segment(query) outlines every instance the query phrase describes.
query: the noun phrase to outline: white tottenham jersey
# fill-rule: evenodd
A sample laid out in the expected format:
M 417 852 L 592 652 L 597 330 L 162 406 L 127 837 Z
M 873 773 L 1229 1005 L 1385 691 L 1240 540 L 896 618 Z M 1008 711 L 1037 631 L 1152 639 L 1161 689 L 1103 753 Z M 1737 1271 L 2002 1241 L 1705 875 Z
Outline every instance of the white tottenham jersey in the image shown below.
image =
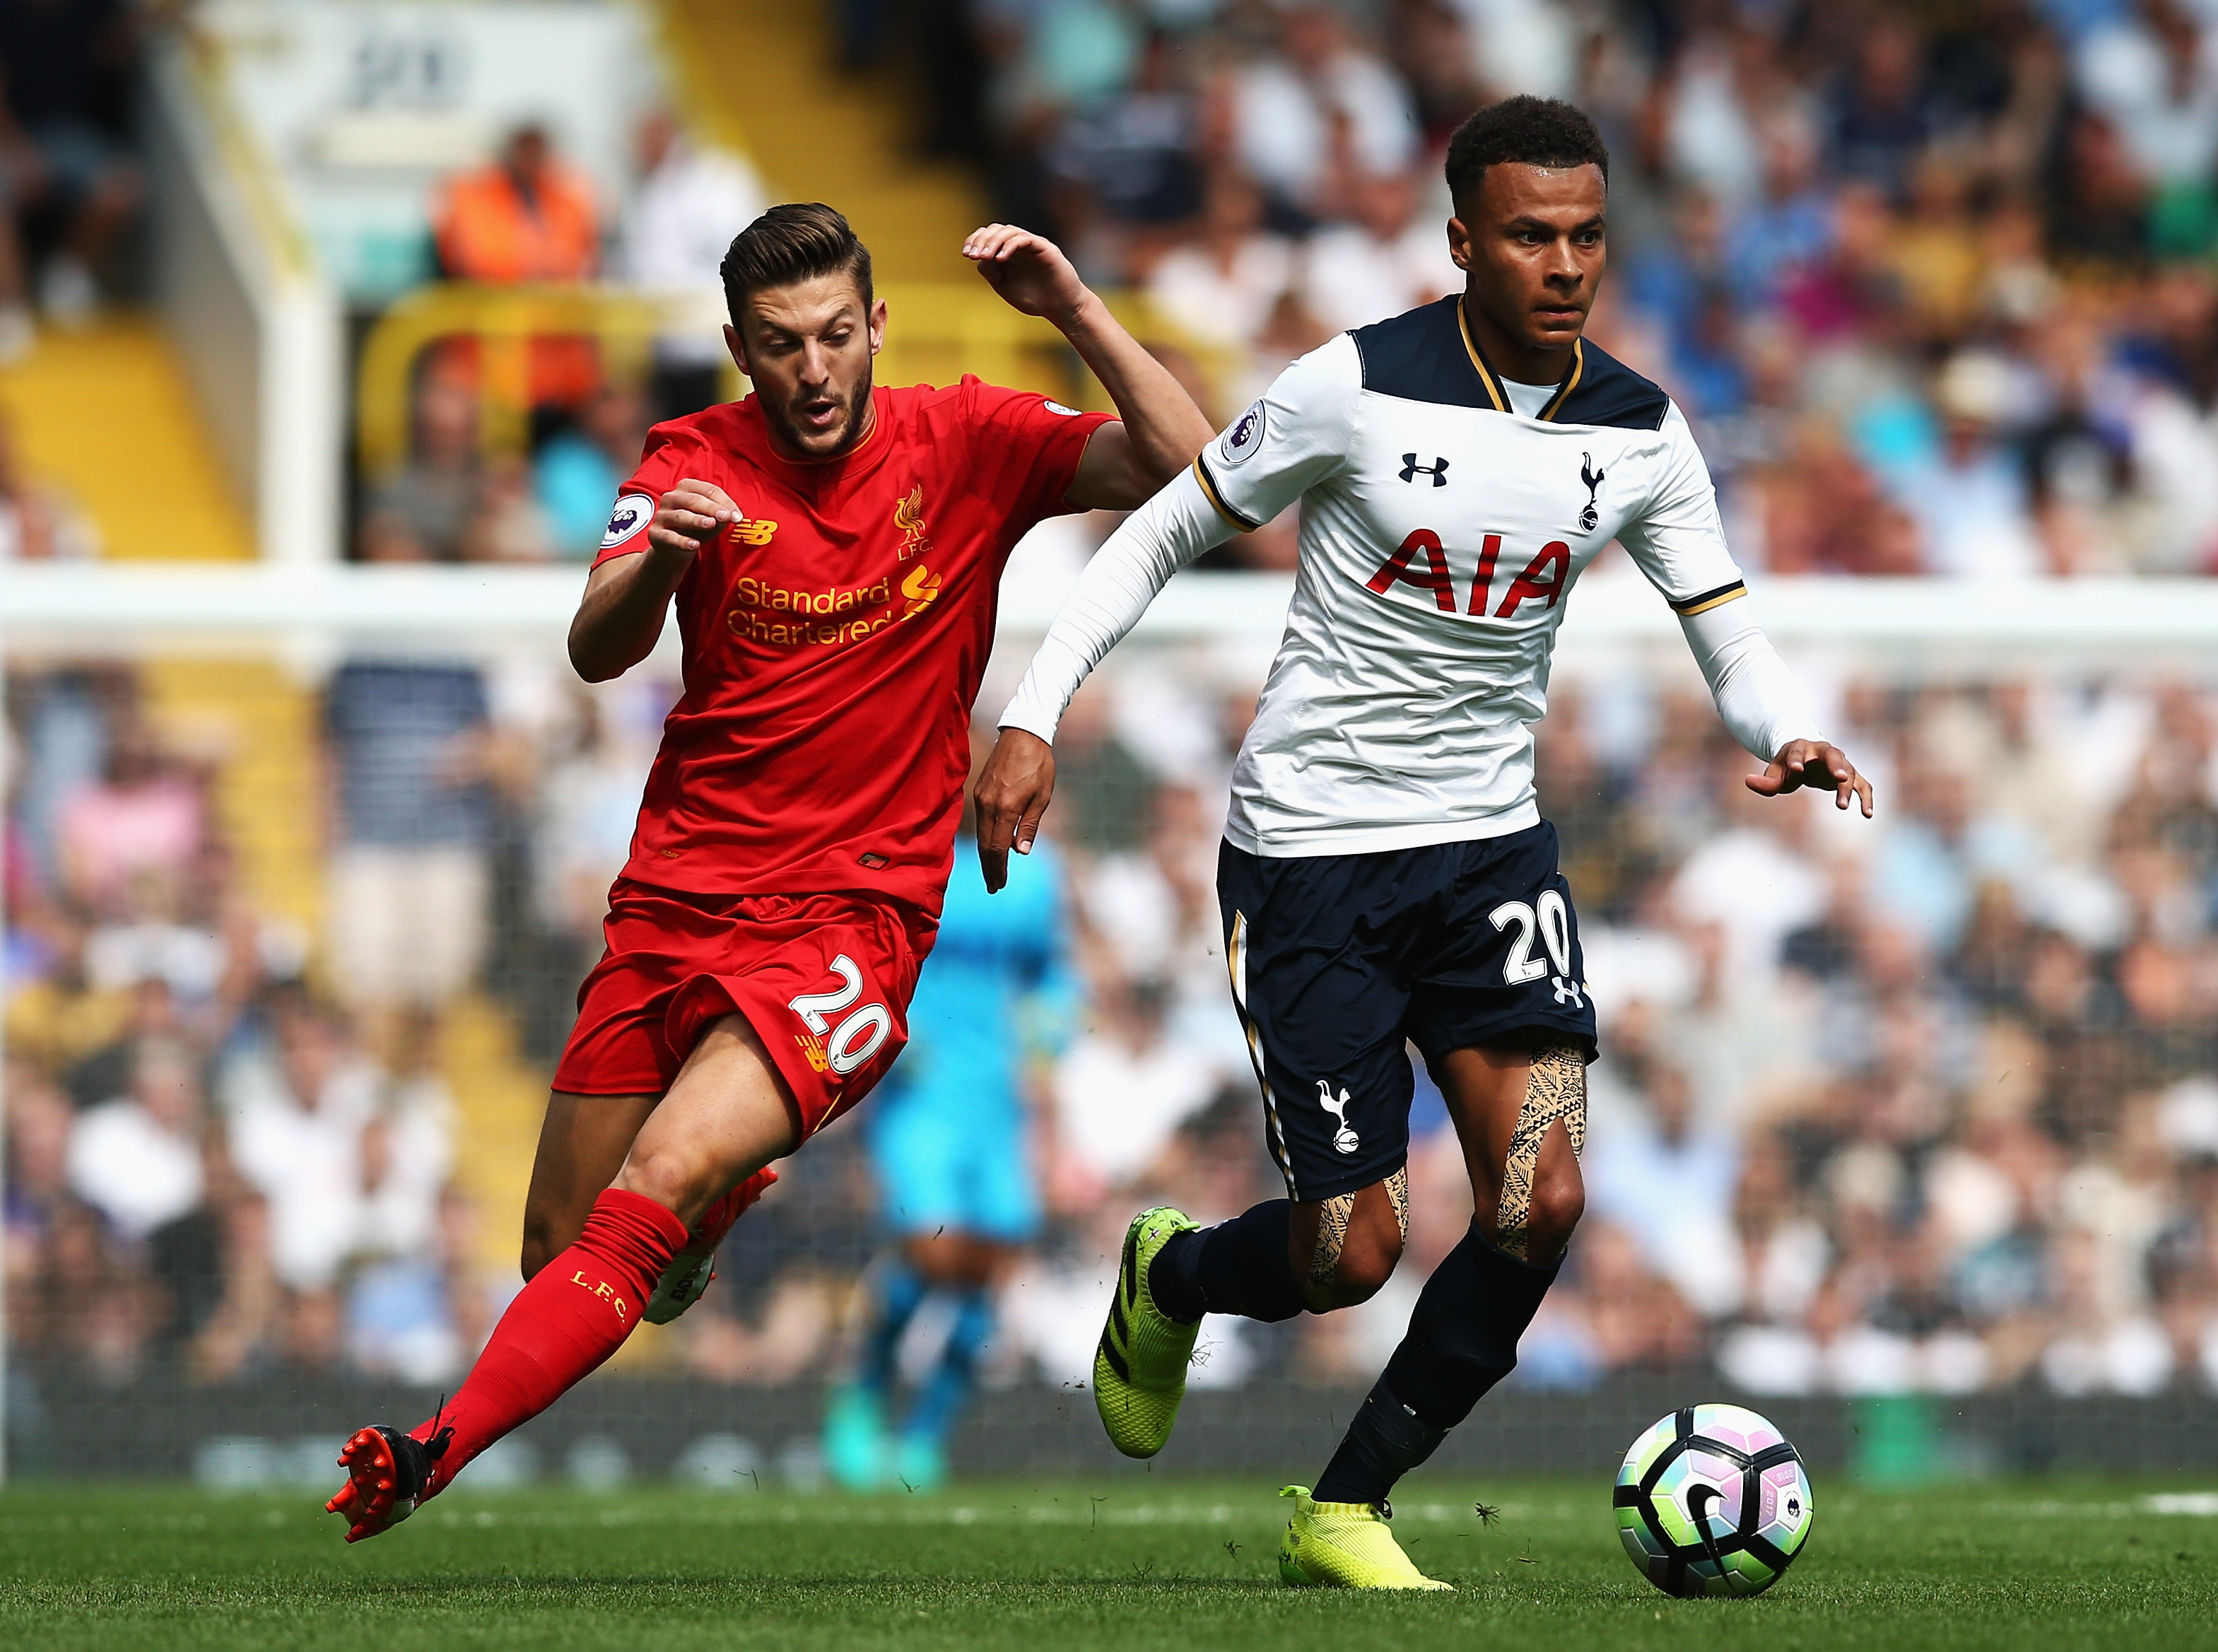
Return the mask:
M 1615 538 L 1680 616 L 1734 735 L 1767 761 L 1789 738 L 1816 736 L 1806 703 L 1745 611 L 1709 617 L 1745 593 L 1726 548 L 1708 472 L 1683 416 L 1660 388 L 1589 344 L 1577 345 L 1563 381 L 1530 417 L 1515 409 L 1541 398 L 1527 386 L 1507 389 L 1471 340 L 1456 297 L 1336 338 L 1295 363 L 1198 458 L 1192 472 L 1129 520 L 1097 556 L 1001 722 L 1050 738 L 1070 694 L 1172 571 L 1232 529 L 1254 529 L 1300 499 L 1299 568 L 1286 631 L 1236 767 L 1227 837 L 1246 851 L 1273 857 L 1372 852 L 1502 835 L 1537 823 L 1530 724 L 1544 715 L 1551 655 L 1573 581 L 1595 556 Z M 1205 524 L 1199 493 L 1224 525 Z

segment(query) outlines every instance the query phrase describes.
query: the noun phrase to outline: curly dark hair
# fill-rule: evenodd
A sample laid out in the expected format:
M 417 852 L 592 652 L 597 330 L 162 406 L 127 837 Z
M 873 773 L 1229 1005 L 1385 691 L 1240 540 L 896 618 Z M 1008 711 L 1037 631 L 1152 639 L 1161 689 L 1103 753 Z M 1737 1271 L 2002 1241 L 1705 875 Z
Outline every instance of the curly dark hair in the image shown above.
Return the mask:
M 1487 166 L 1497 163 L 1521 163 L 1549 167 L 1571 168 L 1590 164 L 1598 167 L 1607 184 L 1609 165 L 1608 149 L 1593 121 L 1582 110 L 1564 101 L 1519 94 L 1477 110 L 1455 130 L 1447 146 L 1445 171 L 1451 195 L 1459 207 L 1476 192 Z

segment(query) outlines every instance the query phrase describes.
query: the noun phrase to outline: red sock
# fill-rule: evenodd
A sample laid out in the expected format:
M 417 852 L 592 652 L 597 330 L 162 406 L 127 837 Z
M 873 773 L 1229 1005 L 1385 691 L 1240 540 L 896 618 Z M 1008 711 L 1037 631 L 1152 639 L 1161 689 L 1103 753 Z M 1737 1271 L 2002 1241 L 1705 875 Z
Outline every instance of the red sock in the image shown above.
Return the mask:
M 673 1213 L 643 1196 L 610 1188 L 597 1200 L 578 1241 L 548 1264 L 512 1301 L 458 1392 L 438 1415 L 413 1432 L 414 1438 L 430 1440 L 436 1427 L 453 1430 L 451 1441 L 434 1465 L 430 1491 L 441 1491 L 474 1456 L 540 1413 L 607 1359 L 629 1338 L 662 1271 L 687 1237 L 687 1227 Z

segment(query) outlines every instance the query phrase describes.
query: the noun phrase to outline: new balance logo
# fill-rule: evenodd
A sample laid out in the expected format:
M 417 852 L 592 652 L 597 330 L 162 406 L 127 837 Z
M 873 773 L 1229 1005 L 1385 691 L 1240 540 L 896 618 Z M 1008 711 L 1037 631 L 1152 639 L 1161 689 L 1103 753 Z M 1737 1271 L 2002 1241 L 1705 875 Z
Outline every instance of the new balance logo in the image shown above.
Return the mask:
M 1335 1101 L 1326 1081 L 1318 1079 L 1319 1105 L 1336 1118 L 1338 1127 L 1333 1137 L 1333 1146 L 1337 1152 L 1345 1155 L 1355 1153 L 1360 1144 L 1357 1133 L 1348 1124 L 1345 1115 L 1347 1107 L 1351 1104 L 1351 1097 L 1344 1087 Z
M 1408 452 L 1403 455 L 1404 463 L 1399 475 L 1404 483 L 1414 482 L 1416 475 L 1422 474 L 1430 475 L 1432 486 L 1437 488 L 1446 487 L 1446 474 L 1449 463 L 1445 457 L 1436 456 L 1434 463 L 1430 466 L 1418 464 L 1416 452 Z

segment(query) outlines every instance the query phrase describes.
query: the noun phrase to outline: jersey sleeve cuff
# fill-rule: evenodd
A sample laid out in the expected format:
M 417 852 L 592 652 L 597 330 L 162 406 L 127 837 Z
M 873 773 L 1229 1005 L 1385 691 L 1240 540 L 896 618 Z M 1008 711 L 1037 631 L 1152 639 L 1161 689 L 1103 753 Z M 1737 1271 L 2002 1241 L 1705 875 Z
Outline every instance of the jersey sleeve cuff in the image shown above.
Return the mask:
M 1682 599 L 1673 599 L 1669 606 L 1682 618 L 1690 618 L 1710 611 L 1746 595 L 1745 581 L 1737 580 L 1732 582 Z
M 1239 532 L 1252 532 L 1263 525 L 1242 513 L 1227 502 L 1206 464 L 1205 455 L 1197 455 L 1192 470 L 1211 506 L 1224 520 Z
M 1028 676 L 996 721 L 1000 730 L 1020 729 L 1052 745 L 1060 718 L 1059 714 L 1053 712 L 1035 691 Z

